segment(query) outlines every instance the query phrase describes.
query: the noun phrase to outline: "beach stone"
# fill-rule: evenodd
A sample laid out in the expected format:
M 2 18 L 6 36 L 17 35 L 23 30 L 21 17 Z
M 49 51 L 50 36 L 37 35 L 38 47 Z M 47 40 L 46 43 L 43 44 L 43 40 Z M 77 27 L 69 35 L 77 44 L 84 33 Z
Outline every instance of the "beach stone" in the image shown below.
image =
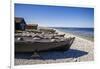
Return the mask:
M 52 53 L 48 52 L 45 52 L 41 54 L 38 54 L 42 56 L 42 58 L 36 58 L 38 59 L 30 58 L 31 59 L 17 58 L 15 56 L 15 60 L 13 61 L 15 61 L 15 65 L 22 65 L 29 64 L 27 65 L 34 64 L 41 64 L 54 63 L 69 62 L 74 62 L 89 61 L 93 61 L 94 59 L 94 42 L 81 38 L 67 33 L 65 33 L 63 34 L 67 34 L 65 36 L 66 38 L 72 36 L 76 37 L 75 38 L 75 39 L 72 45 L 71 44 L 71 48 L 67 51 L 63 52 L 65 53 L 57 52 L 50 52 Z M 63 33 L 64 32 L 57 32 L 62 34 Z M 50 58 L 56 58 L 56 60 L 52 59 Z M 24 54 L 24 55 L 28 56 L 25 54 Z

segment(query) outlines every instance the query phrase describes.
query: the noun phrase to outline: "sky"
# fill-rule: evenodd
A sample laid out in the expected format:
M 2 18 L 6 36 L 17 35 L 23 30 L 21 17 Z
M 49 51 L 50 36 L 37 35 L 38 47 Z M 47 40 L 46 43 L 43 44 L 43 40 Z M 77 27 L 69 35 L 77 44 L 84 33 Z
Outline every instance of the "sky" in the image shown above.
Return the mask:
M 14 8 L 15 7 L 14 11 L 15 9 L 15 17 L 23 17 L 25 20 L 27 24 L 38 24 L 39 26 L 52 27 L 78 27 L 93 28 L 94 26 L 94 9 L 92 8 L 88 8 L 76 7 L 60 6 L 56 6 L 42 5 L 26 4 L 15 4 Z

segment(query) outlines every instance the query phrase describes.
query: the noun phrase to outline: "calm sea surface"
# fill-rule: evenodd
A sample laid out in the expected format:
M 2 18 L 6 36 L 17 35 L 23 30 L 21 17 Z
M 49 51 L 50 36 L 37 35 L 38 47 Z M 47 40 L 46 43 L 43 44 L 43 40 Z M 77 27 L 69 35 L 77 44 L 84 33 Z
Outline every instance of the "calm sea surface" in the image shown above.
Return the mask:
M 80 37 L 84 38 L 88 40 L 94 41 L 94 28 L 71 28 L 59 27 L 52 27 L 58 30 L 63 32 L 72 34 L 77 36 Z

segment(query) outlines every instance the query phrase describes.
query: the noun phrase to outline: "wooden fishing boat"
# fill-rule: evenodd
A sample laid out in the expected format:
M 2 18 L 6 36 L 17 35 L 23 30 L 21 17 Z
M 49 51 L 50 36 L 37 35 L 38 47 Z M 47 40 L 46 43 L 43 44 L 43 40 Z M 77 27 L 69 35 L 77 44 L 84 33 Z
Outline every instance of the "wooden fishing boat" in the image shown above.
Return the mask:
M 43 38 L 35 37 L 18 37 L 16 38 L 15 39 L 15 52 L 32 52 L 37 51 L 35 52 L 41 51 L 54 50 L 68 50 L 73 42 L 75 38 L 76 37 L 64 38 L 62 37 L 49 39 L 45 38 L 47 39 Z

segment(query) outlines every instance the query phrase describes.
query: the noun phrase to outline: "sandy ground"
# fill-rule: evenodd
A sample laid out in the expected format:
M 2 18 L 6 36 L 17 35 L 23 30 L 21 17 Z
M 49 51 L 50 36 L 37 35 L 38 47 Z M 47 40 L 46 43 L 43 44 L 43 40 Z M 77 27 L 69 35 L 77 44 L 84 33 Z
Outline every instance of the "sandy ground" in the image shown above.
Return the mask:
M 54 63 L 69 62 L 74 62 L 89 61 L 93 61 L 94 59 L 94 42 L 88 40 L 78 37 L 77 37 L 74 35 L 73 35 L 66 33 L 65 37 L 75 37 L 75 39 L 70 49 L 71 50 L 65 51 L 61 52 L 63 51 L 57 51 L 59 52 L 55 51 L 49 52 L 50 51 L 46 52 L 43 52 L 38 54 L 42 57 L 36 58 L 35 59 L 31 57 L 32 55 L 32 53 L 18 53 L 16 54 L 15 63 L 14 61 L 15 65 L 23 65 L 38 64 L 43 64 Z M 63 32 L 57 31 L 58 32 L 62 34 L 63 34 Z

